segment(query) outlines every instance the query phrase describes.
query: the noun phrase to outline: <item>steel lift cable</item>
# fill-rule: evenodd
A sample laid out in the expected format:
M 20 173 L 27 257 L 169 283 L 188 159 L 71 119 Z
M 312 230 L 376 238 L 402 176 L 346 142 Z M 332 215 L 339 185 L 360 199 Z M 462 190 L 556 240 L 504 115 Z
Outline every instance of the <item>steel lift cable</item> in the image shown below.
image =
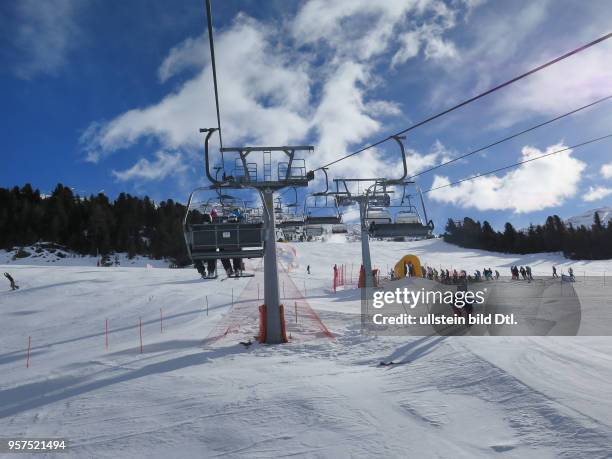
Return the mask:
M 314 170 L 317 171 L 323 168 L 329 167 L 335 164 L 381 144 L 397 136 L 404 134 L 432 121 L 475 101 L 527 77 L 589 48 L 612 37 L 612 32 L 603 36 L 536 67 L 488 90 L 427 118 L 395 134 L 389 136 L 376 142 L 324 165 Z

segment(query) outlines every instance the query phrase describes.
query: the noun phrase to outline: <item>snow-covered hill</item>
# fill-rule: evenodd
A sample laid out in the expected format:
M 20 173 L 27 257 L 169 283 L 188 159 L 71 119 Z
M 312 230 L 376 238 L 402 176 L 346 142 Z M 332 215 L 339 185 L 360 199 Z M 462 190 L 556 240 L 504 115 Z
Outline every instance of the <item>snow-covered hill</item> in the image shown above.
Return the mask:
M 311 457 L 596 458 L 608 456 L 612 448 L 612 337 L 534 338 L 514 337 L 375 337 L 360 334 L 360 292 L 349 289 L 333 294 L 330 287 L 333 263 L 352 266 L 356 278 L 360 243 L 280 243 L 283 300 L 291 327 L 302 327 L 307 319 L 293 313 L 303 296 L 335 338 L 314 334 L 283 346 L 239 345 L 258 324 L 252 322 L 256 314 L 240 316 L 235 310 L 254 310 L 259 302 L 262 272 L 257 259 L 246 262 L 255 278 L 200 280 L 194 269 L 98 268 L 93 264 L 68 266 L 33 258 L 0 266 L 0 271 L 10 271 L 22 289 L 8 292 L 8 283 L 0 283 L 0 432 L 2 437 L 66 437 L 72 448 L 63 457 Z M 467 269 L 498 268 L 505 274 L 510 264 L 530 264 L 536 273 L 549 274 L 551 264 L 570 266 L 559 254 L 515 256 L 461 249 L 437 239 L 405 243 L 372 242 L 372 255 L 375 266 L 391 266 L 403 255 L 414 252 L 427 264 Z M 612 262 L 571 263 L 578 274 L 612 272 Z M 25 368 L 28 336 L 31 340 L 29 368 Z M 379 367 L 382 360 L 402 363 L 391 367 Z M 226 333 L 211 341 L 219 328 Z M 106 319 L 110 327 L 106 348 Z
M 566 220 L 566 223 L 573 225 L 574 227 L 578 227 L 583 225 L 590 228 L 593 223 L 594 219 L 595 212 L 598 213 L 601 220 L 604 224 L 612 220 L 612 207 L 600 207 L 602 208 L 592 209 L 587 211 L 579 215 L 571 217 Z
M 69 266 L 96 266 L 102 259 L 102 257 L 88 256 L 77 254 L 57 244 L 51 243 L 37 243 L 31 246 L 17 247 L 10 250 L 0 250 L 0 264 L 21 265 L 40 265 Z M 131 258 L 125 253 L 117 253 L 108 257 L 108 264 L 131 267 L 144 267 L 148 266 L 163 267 L 169 267 L 169 262 L 165 260 L 155 260 L 148 257 L 138 256 Z

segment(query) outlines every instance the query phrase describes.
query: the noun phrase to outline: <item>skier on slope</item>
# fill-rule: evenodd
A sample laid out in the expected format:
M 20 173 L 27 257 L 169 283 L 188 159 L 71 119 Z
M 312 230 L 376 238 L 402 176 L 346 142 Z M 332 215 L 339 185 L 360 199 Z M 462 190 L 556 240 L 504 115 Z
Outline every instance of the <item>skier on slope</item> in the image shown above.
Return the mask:
M 553 272 L 552 277 L 554 278 L 558 278 L 559 276 L 558 277 L 556 266 L 552 266 L 552 270 Z
M 17 286 L 12 276 L 7 272 L 5 272 L 4 275 L 9 281 L 10 283 L 11 290 L 15 290 L 19 289 L 19 286 Z

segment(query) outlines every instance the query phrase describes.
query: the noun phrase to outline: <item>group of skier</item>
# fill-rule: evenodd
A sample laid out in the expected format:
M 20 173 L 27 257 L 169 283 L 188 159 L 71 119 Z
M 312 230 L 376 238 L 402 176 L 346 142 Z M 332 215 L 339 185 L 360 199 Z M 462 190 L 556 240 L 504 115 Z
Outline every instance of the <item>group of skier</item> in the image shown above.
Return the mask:
M 455 269 L 451 270 L 442 268 L 438 271 L 438 269 L 427 266 L 421 266 L 421 276 L 426 279 L 439 281 L 439 282 L 447 284 L 460 284 L 464 282 L 464 280 L 473 280 L 477 281 L 486 280 L 498 280 L 500 276 L 499 270 L 494 271 L 490 268 L 484 268 L 481 274 L 481 270 L 476 270 L 473 276 L 467 274 L 466 270 L 459 270 Z
M 524 266 L 520 266 L 520 268 L 515 265 L 514 265 L 509 269 L 511 269 L 511 273 L 513 281 L 514 280 L 520 280 L 519 273 L 523 280 L 527 280 L 529 281 L 533 280 L 532 271 L 530 267 L 528 266 L 522 267 Z

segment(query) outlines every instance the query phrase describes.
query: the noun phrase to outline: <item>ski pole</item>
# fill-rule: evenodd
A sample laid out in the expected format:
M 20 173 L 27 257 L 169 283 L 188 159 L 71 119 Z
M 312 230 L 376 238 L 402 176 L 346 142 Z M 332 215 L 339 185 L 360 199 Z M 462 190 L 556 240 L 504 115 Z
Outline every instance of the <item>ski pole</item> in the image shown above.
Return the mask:
M 140 316 L 139 319 L 139 326 L 140 344 L 140 353 L 143 353 L 143 348 L 142 331 L 142 321 Z
M 26 368 L 29 368 L 30 355 L 31 345 L 31 336 L 29 336 L 28 339 L 28 346 L 26 360 Z

